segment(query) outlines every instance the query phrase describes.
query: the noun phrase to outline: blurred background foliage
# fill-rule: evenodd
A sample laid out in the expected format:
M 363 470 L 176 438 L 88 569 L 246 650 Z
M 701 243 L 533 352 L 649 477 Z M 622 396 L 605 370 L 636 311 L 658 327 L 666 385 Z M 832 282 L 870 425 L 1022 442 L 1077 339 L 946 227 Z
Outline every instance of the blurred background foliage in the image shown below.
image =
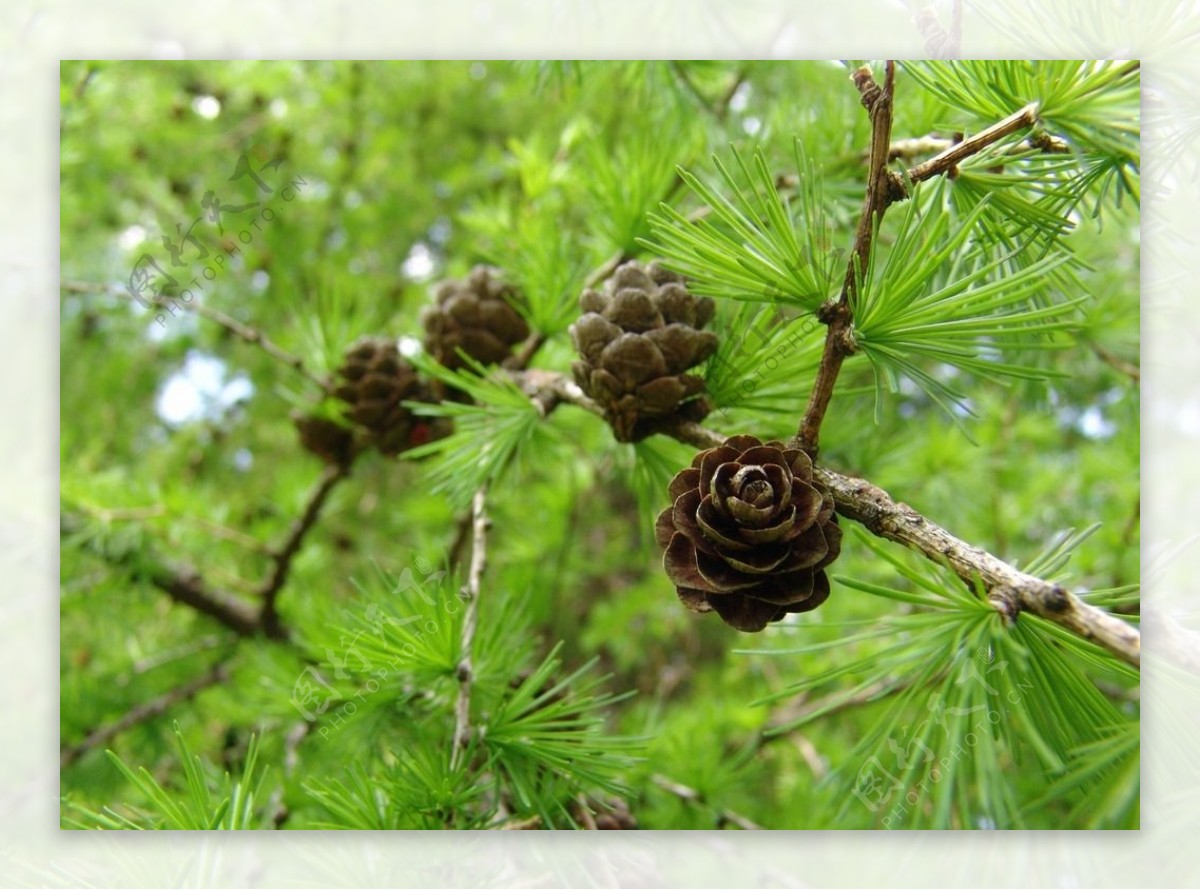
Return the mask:
M 464 571 L 452 569 L 452 548 L 464 503 L 432 490 L 430 460 L 362 458 L 336 491 L 293 564 L 278 605 L 294 639 L 290 645 L 244 637 L 169 599 L 152 582 L 156 565 L 194 566 L 211 586 L 251 601 L 279 542 L 310 495 L 321 465 L 299 446 L 289 413 L 312 409 L 320 394 L 298 373 L 187 307 L 161 320 L 120 292 L 140 255 L 171 270 L 163 236 L 176 240 L 196 220 L 209 245 L 247 232 L 236 255 L 208 279 L 188 245 L 182 289 L 194 275 L 196 301 L 262 332 L 318 375 L 362 334 L 420 339 L 420 315 L 435 282 L 464 275 L 479 261 L 500 266 L 527 293 L 530 323 L 548 338 L 534 366 L 569 372 L 567 329 L 587 276 L 616 253 L 648 258 L 663 200 L 685 218 L 701 205 L 675 170 L 717 184 L 712 156 L 759 153 L 785 192 L 797 172 L 796 140 L 822 181 L 818 200 L 830 242 L 848 251 L 863 192 L 869 124 L 842 63 L 588 62 L 63 62 L 61 70 L 61 735 L 65 746 L 215 669 L 220 680 L 64 762 L 64 825 L 206 827 L 476 827 L 533 817 L 552 827 L 586 822 L 621 798 L 641 828 L 1137 827 L 1137 674 L 1025 617 L 1017 633 L 963 599 L 963 587 L 892 545 L 851 533 L 827 604 L 755 638 L 684 610 L 662 571 L 649 518 L 666 503 L 665 481 L 690 460 L 693 449 L 659 436 L 633 446 L 616 443 L 597 417 L 561 408 L 531 438 L 517 470 L 491 487 L 489 567 L 483 583 L 473 712 L 489 733 L 464 764 L 450 762 L 450 705 L 455 691 L 459 618 L 448 607 Z M 1139 577 L 1138 210 L 1136 81 L 1131 109 L 1126 95 L 1091 106 L 1088 94 L 1057 89 L 1078 71 L 967 71 L 964 82 L 935 67 L 900 68 L 893 139 L 971 132 L 1055 89 L 1055 135 L 1068 139 L 1086 183 L 1063 178 L 1035 161 L 1015 186 L 993 158 L 926 192 L 927 206 L 963 218 L 986 190 L 999 193 L 986 211 L 998 241 L 1028 233 L 1071 257 L 1027 305 L 1070 303 L 1053 348 L 1020 356 L 1039 379 L 1000 379 L 937 361 L 920 366 L 959 399 L 941 407 L 930 389 L 901 376 L 879 405 L 873 366 L 861 358 L 848 361 L 823 429 L 821 457 L 831 468 L 866 477 L 963 538 L 1023 567 L 1065 540 L 1070 569 L 1047 569 L 1135 620 Z M 724 339 L 706 374 L 719 407 L 708 424 L 765 438 L 792 435 L 812 383 L 824 331 L 794 306 L 722 301 L 714 328 Z M 377 666 L 404 649 L 411 621 L 433 621 L 437 629 L 347 715 L 307 725 L 292 702 L 296 683 L 314 663 L 350 702 L 372 675 L 349 661 L 334 671 L 350 640 Z M 972 664 L 1007 698 L 1001 731 L 965 743 L 958 718 L 920 738 L 934 760 L 910 755 L 913 732 L 938 708 L 987 715 L 991 683 L 970 691 L 956 672 Z M 903 794 L 866 794 L 867 766 L 900 780 L 970 747 L 955 778 L 896 812 Z M 737 382 L 787 338 L 798 345 L 752 399 L 740 399 Z M 882 252 L 901 235 L 906 206 L 895 208 L 881 232 Z M 262 199 L 274 217 L 249 228 L 255 212 L 228 209 Z M 428 581 L 422 595 L 396 593 L 405 572 Z M 273 192 L 235 175 L 244 156 Z M 970 100 L 970 78 L 992 78 L 986 100 Z M 206 215 L 214 196 L 225 208 L 222 235 Z

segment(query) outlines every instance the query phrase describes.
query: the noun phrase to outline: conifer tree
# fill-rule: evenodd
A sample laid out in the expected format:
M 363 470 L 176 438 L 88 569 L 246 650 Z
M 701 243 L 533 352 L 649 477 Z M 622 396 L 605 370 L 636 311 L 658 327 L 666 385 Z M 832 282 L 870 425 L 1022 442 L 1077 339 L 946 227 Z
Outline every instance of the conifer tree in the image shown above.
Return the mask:
M 62 819 L 64 827 L 181 829 L 368 828 L 1131 828 L 1139 826 L 1138 342 L 1139 65 L 1132 62 L 888 62 L 218 63 L 69 62 L 62 65 Z

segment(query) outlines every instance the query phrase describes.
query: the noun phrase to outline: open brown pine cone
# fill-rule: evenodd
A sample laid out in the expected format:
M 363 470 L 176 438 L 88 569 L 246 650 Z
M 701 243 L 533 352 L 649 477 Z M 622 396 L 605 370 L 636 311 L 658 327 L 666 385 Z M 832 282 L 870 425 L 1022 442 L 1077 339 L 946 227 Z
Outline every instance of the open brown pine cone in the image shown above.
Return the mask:
M 828 598 L 831 586 L 824 570 L 840 553 L 841 535 L 830 493 L 813 478 L 811 461 L 804 452 L 750 436 L 734 436 L 721 445 L 696 454 L 691 466 L 678 473 L 668 487 L 673 504 L 658 516 L 655 535 L 664 552 L 664 567 L 685 606 L 697 612 L 716 611 L 727 624 L 741 631 L 757 632 L 788 614 L 813 610 Z

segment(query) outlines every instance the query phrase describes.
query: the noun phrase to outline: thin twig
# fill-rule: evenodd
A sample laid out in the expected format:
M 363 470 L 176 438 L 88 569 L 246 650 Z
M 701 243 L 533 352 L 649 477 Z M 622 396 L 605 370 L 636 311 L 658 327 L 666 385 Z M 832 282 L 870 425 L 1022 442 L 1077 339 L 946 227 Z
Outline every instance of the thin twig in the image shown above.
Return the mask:
M 60 768 L 64 769 L 70 766 L 91 750 L 104 745 L 117 735 L 138 724 L 161 715 L 175 705 L 190 700 L 201 691 L 224 681 L 228 676 L 228 667 L 223 661 L 200 676 L 149 701 L 138 704 L 113 722 L 100 726 L 88 733 L 82 741 L 73 746 L 63 748 L 60 753 Z
M 172 599 L 214 619 L 243 636 L 251 636 L 262 630 L 268 637 L 279 638 L 277 631 L 261 626 L 256 612 L 251 606 L 220 591 L 209 588 L 199 572 L 191 567 L 169 567 L 163 564 L 155 564 L 145 571 L 144 578 L 169 595 Z
M 493 826 L 488 826 L 493 830 L 538 830 L 541 826 L 541 817 L 536 815 L 525 818 L 517 818 L 502 822 Z
M 248 604 L 221 591 L 210 589 L 196 569 L 185 565 L 171 565 L 148 548 L 118 550 L 105 546 L 103 541 L 89 537 L 85 542 L 86 550 L 108 563 L 130 571 L 134 576 L 145 580 L 164 591 L 173 599 L 211 617 L 243 636 L 253 635 L 261 630 L 256 611 Z M 79 533 L 86 528 L 86 521 L 78 514 L 65 512 L 60 515 L 60 533 L 63 537 Z
M 288 780 L 293 776 L 299 763 L 299 747 L 316 723 L 305 720 L 299 720 L 294 723 L 284 736 L 283 779 Z M 290 816 L 290 811 L 283 799 L 285 789 L 285 785 L 281 784 L 272 795 L 267 810 L 272 813 L 273 828 L 280 829 Z
M 1059 585 L 1022 572 L 982 549 L 966 543 L 904 504 L 894 501 L 888 493 L 864 480 L 847 477 L 822 467 L 814 469 L 814 476 L 830 490 L 839 513 L 861 524 L 872 533 L 914 549 L 933 561 L 946 565 L 971 587 L 981 583 L 992 606 L 1015 620 L 1020 611 L 1033 613 L 1101 646 L 1132 666 L 1140 665 L 1140 632 L 1131 625 L 1079 599 Z
M 234 543 L 255 554 L 267 554 L 271 551 L 266 544 L 253 536 L 202 517 L 180 516 L 180 521 L 194 524 L 206 530 L 214 536 Z
M 333 386 L 332 381 L 320 377 L 308 369 L 303 359 L 288 352 L 258 330 L 202 303 L 194 301 L 185 304 L 168 297 L 158 297 L 150 302 L 164 308 L 186 306 L 197 315 L 215 323 L 247 342 L 257 346 L 273 358 L 283 363 L 311 381 L 327 394 L 332 394 Z M 130 299 L 129 294 L 119 287 L 100 283 L 67 280 L 60 283 L 61 290 L 76 293 L 102 293 Z
M 858 351 L 853 336 L 853 310 L 860 276 L 865 272 L 870 255 L 873 236 L 889 204 L 909 196 L 904 181 L 887 169 L 892 149 L 891 136 L 895 66 L 891 59 L 885 65 L 885 82 L 881 88 L 865 65 L 853 73 L 852 78 L 871 117 L 872 129 L 867 189 L 841 293 L 837 302 L 826 304 L 817 315 L 828 327 L 824 349 L 810 397 L 793 443 L 814 458 L 818 455 L 820 430 L 844 359 Z M 941 175 L 954 175 L 958 163 L 1020 129 L 1033 126 L 1037 121 L 1037 103 L 1031 103 L 981 132 L 957 142 L 935 156 L 907 170 L 907 180 L 916 183 Z
M 943 151 L 956 144 L 954 139 L 937 136 L 931 134 L 925 136 L 892 141 L 889 151 L 889 161 L 914 158 L 921 155 L 932 154 Z
M 543 333 L 534 331 L 522 343 L 519 349 L 502 363 L 503 367 L 515 370 L 521 370 L 526 369 L 536 353 L 545 342 L 546 337 Z
M 699 106 L 713 115 L 718 122 L 724 122 L 728 114 L 729 108 L 733 98 L 740 86 L 745 82 L 746 72 L 744 68 L 737 70 L 732 78 L 715 102 L 709 100 L 702 94 L 679 61 L 670 61 L 669 67 L 677 79 L 683 86 L 685 90 Z
M 274 565 L 270 574 L 261 585 L 260 592 L 263 598 L 260 616 L 260 622 L 265 632 L 273 636 L 286 636 L 286 631 L 281 624 L 277 609 L 278 594 L 286 582 L 293 560 L 307 534 L 314 526 L 329 495 L 337 484 L 348 476 L 351 466 L 347 464 L 326 464 L 307 501 L 304 511 L 294 522 L 288 536 L 273 554 Z
M 688 74 L 682 63 L 677 60 L 672 60 L 667 63 L 671 71 L 684 90 L 700 108 L 715 114 L 715 109 L 709 101 L 699 90 Z
M 746 80 L 747 72 L 743 67 L 737 71 L 718 100 L 714 112 L 718 120 L 723 122 L 727 116 L 733 99 Z
M 1114 369 L 1128 377 L 1136 383 L 1140 383 L 1140 367 L 1123 359 L 1096 343 L 1091 343 L 1090 347 L 1096 356 Z
M 451 574 L 455 573 L 461 562 L 472 524 L 472 510 L 466 510 L 456 519 L 455 534 L 449 549 L 448 562 L 448 569 Z
M 926 136 L 893 141 L 889 154 L 889 160 L 911 159 L 921 155 L 944 152 L 963 142 L 961 134 L 956 138 L 941 137 L 930 134 Z M 1023 144 L 1015 144 L 999 156 L 999 160 L 1011 156 L 1015 161 L 1027 155 L 1030 147 L 1049 154 L 1063 154 L 1071 152 L 1070 145 L 1060 138 L 1044 131 L 1038 131 L 1027 137 Z
M 478 607 L 482 576 L 486 566 L 486 533 L 490 524 L 485 511 L 487 485 L 480 487 L 475 493 L 472 504 L 473 545 L 467 584 L 464 591 L 466 602 L 461 638 L 460 657 L 456 672 L 459 688 L 455 708 L 455 726 L 451 759 L 451 769 L 455 768 L 467 746 L 470 736 L 470 697 L 473 678 L 472 647 L 478 619 Z
M 583 286 L 585 290 L 596 286 L 605 279 L 609 277 L 621 263 L 627 258 L 624 252 L 618 251 L 612 255 L 602 263 L 587 276 Z
M 809 721 L 815 715 L 826 716 L 871 703 L 905 688 L 909 685 L 907 680 L 894 679 L 890 681 L 879 681 L 872 683 L 853 694 L 847 695 L 845 691 L 836 691 L 818 699 L 799 702 L 794 710 L 777 715 L 770 725 L 764 728 L 757 741 L 759 747 L 787 737 L 794 729 Z
M 1100 646 L 1135 667 L 1140 664 L 1140 634 L 1138 629 L 1079 599 L 1058 585 L 1022 572 L 989 553 L 964 542 L 866 480 L 846 476 L 821 466 L 814 468 L 815 477 L 831 491 L 838 513 L 859 523 L 874 534 L 912 548 L 935 563 L 948 566 L 973 589 L 981 582 L 992 606 L 1012 619 L 1021 611 L 1030 612 Z M 565 402 L 603 417 L 602 409 L 559 375 L 543 371 L 514 375 L 530 398 L 547 412 Z M 664 424 L 656 431 L 705 450 L 722 444 L 727 437 L 693 422 L 675 420 Z
M 699 791 L 660 774 L 653 774 L 650 779 L 655 785 L 689 804 L 701 806 L 707 806 L 704 795 Z M 716 827 L 721 828 L 728 824 L 732 824 L 744 830 L 764 830 L 761 826 L 744 816 L 728 808 L 716 808 Z
M 943 174 L 949 174 L 954 171 L 958 163 L 1019 130 L 1034 126 L 1037 122 L 1038 103 L 1031 103 L 1002 120 L 971 136 L 951 146 L 934 157 L 907 170 L 907 178 L 914 182 L 921 182 Z

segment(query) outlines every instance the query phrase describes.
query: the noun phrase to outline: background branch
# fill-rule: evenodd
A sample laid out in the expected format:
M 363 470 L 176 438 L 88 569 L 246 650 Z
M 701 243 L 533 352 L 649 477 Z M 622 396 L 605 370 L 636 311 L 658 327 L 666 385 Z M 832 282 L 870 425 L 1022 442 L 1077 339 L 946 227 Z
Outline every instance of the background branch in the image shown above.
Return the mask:
M 351 466 L 347 464 L 327 464 L 309 497 L 302 513 L 295 521 L 287 537 L 273 554 L 274 566 L 272 572 L 263 583 L 260 590 L 263 600 L 259 619 L 264 631 L 270 636 L 286 639 L 287 633 L 280 621 L 277 609 L 278 594 L 286 582 L 292 562 L 299 550 L 307 533 L 313 528 L 329 495 L 337 484 L 348 476 Z
M 168 302 L 173 302 L 176 306 L 185 305 L 197 315 L 217 324 L 243 340 L 257 346 L 273 358 L 283 363 L 305 377 L 327 394 L 332 394 L 333 386 L 331 382 L 314 374 L 300 357 L 289 353 L 260 331 L 202 303 L 194 301 L 188 304 L 181 304 L 166 297 L 160 297 L 151 301 L 164 308 L 168 308 Z M 74 293 L 90 293 L 107 294 L 127 299 L 131 299 L 124 290 L 116 286 L 93 282 L 65 280 L 60 283 L 61 290 Z
M 701 806 L 707 806 L 704 795 L 700 791 L 680 783 L 660 774 L 653 774 L 650 779 L 656 786 L 689 804 Z M 763 830 L 761 826 L 744 816 L 728 808 L 717 808 L 716 813 L 716 828 L 723 828 L 730 823 L 744 830 Z
M 192 567 L 184 565 L 172 565 L 148 548 L 120 549 L 105 546 L 103 541 L 92 539 L 86 545 L 89 552 L 111 565 L 128 570 L 136 577 L 143 579 L 167 593 L 172 599 L 214 619 L 243 636 L 253 635 L 260 630 L 258 615 L 252 606 L 223 592 L 209 588 L 198 571 Z M 78 514 L 63 512 L 60 516 L 60 533 L 63 537 L 84 531 L 87 521 Z
M 161 715 L 175 705 L 190 700 L 201 691 L 222 682 L 228 678 L 228 666 L 222 662 L 200 676 L 155 698 L 134 707 L 113 722 L 101 726 L 88 733 L 80 743 L 62 749 L 60 753 L 60 768 L 66 769 L 90 751 L 106 744 L 117 735 L 140 723 Z

